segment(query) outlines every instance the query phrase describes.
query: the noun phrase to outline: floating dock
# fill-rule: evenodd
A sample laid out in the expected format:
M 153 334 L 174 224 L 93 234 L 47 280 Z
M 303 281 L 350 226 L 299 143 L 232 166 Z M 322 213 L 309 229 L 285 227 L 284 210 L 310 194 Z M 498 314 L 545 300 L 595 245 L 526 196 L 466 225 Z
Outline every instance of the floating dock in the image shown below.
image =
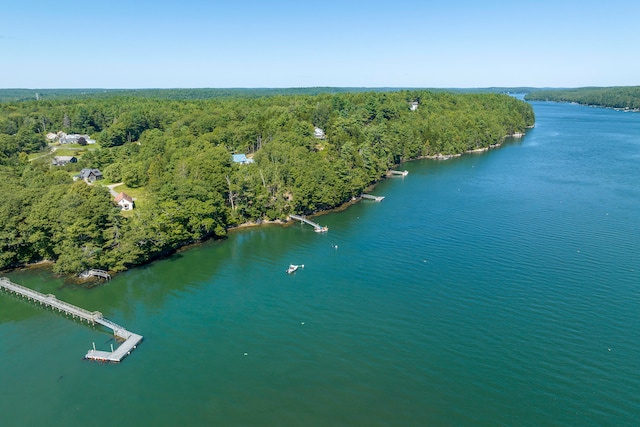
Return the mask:
M 143 339 L 143 336 L 121 329 L 117 333 L 115 329 L 114 331 L 116 338 L 124 339 L 124 341 L 114 350 L 112 345 L 111 352 L 95 350 L 95 347 L 87 352 L 84 359 L 99 361 L 119 363 L 132 352 Z
M 110 352 L 98 351 L 94 348 L 85 355 L 85 359 L 113 362 L 120 362 L 136 348 L 139 343 L 143 340 L 142 336 L 128 331 L 119 325 L 103 317 L 102 313 L 97 311 L 92 312 L 60 300 L 50 293 L 46 295 L 36 291 L 14 283 L 4 277 L 0 279 L 0 289 L 34 302 L 38 303 L 42 306 L 51 308 L 58 311 L 87 322 L 94 326 L 97 323 L 106 327 L 112 330 L 116 339 L 125 340 L 118 348 Z
M 314 227 L 314 231 L 319 232 L 324 232 L 328 231 L 328 227 L 324 226 L 320 226 L 319 224 L 312 221 L 303 216 L 295 215 L 290 215 L 290 218 L 301 221 L 301 222 L 306 223 Z
M 382 196 L 376 196 L 367 194 L 363 194 L 362 193 L 361 198 L 373 200 L 377 202 L 380 202 L 386 197 Z
M 391 170 L 388 172 L 392 175 L 400 176 L 404 176 L 408 175 L 409 172 L 407 170 L 401 171 Z

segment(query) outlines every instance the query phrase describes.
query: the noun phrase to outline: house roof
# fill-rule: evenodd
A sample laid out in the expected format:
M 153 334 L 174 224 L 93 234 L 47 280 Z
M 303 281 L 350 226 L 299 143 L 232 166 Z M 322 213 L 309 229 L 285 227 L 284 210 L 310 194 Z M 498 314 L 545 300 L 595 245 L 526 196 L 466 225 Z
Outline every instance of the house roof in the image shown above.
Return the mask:
M 132 203 L 133 201 L 133 200 L 130 196 L 123 192 L 121 192 L 115 198 L 115 202 L 118 203 L 123 200 L 125 200 Z
M 245 154 L 233 154 L 232 157 L 233 162 L 236 163 L 246 164 L 247 163 L 253 163 L 253 159 L 247 158 Z
M 81 178 L 86 178 L 90 176 L 91 175 L 93 175 L 97 177 L 100 176 L 102 176 L 102 173 L 97 169 L 96 169 L 85 168 L 81 170 L 80 175 Z

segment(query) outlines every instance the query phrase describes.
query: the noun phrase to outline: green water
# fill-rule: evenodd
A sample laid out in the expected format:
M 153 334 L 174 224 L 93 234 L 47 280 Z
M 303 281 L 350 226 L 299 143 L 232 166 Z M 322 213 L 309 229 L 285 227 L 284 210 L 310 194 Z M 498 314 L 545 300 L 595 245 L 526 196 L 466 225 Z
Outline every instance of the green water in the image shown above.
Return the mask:
M 538 124 L 524 138 L 487 153 L 440 162 L 426 160 L 403 165 L 411 174 L 383 182 L 372 193 L 387 196 L 383 202 L 363 201 L 345 211 L 316 218 L 330 233 L 320 235 L 307 226 L 269 226 L 233 232 L 226 241 L 208 243 L 118 276 L 108 284 L 88 290 L 67 286 L 43 269 L 7 274 L 13 281 L 95 311 L 145 337 L 145 341 L 121 365 L 105 365 L 81 360 L 92 344 L 106 351 L 113 341 L 107 330 L 95 329 L 0 293 L 0 422 L 1 426 L 178 425 L 252 426 L 497 426 L 501 425 L 566 426 L 637 425 L 640 419 L 640 189 L 640 114 L 553 103 L 534 103 Z M 289 263 L 306 265 L 292 276 L 284 273 Z

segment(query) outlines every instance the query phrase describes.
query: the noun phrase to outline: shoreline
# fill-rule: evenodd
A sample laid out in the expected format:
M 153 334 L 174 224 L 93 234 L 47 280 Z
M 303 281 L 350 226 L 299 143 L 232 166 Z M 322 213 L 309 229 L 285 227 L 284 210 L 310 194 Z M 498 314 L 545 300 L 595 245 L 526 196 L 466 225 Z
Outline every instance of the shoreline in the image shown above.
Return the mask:
M 500 148 L 504 143 L 507 138 L 519 139 L 525 136 L 526 132 L 516 132 L 509 135 L 504 135 L 502 142 L 492 144 L 487 147 L 479 148 L 471 150 L 467 150 L 462 153 L 453 154 L 449 154 L 445 155 L 440 153 L 435 155 L 424 156 L 420 156 L 415 159 L 411 159 L 404 162 L 409 162 L 417 160 L 427 159 L 436 160 L 448 160 L 448 159 L 460 157 L 466 154 L 470 154 L 483 153 L 496 148 Z M 535 126 L 531 126 L 527 128 L 532 128 Z
M 403 161 L 399 164 L 423 160 L 447 160 L 460 157 L 466 154 L 476 154 L 483 153 L 502 146 L 507 138 L 521 139 L 525 134 L 524 132 L 517 132 L 511 135 L 507 135 L 503 138 L 502 142 L 485 147 L 472 150 L 467 150 L 462 153 L 445 155 L 440 153 L 435 155 L 421 156 Z M 119 273 L 135 269 L 156 261 L 164 259 L 176 253 L 187 250 L 194 246 L 202 244 L 216 238 L 207 238 L 200 241 L 188 243 L 181 246 L 170 252 L 148 260 L 119 272 L 108 271 L 112 278 Z M 285 228 L 296 222 L 292 220 L 285 220 L 278 219 L 274 220 L 257 220 L 249 221 L 233 226 L 228 227 L 226 231 L 231 232 L 237 231 L 248 228 L 259 227 L 265 225 L 279 225 Z M 349 200 L 332 208 L 312 213 L 307 217 L 312 218 L 332 213 L 340 212 L 359 202 L 362 198 L 354 196 Z M 30 269 L 35 269 L 52 266 L 56 262 L 48 260 L 43 260 L 37 262 L 24 265 L 3 270 L 0 270 L 0 274 L 15 271 Z M 77 285 L 96 283 L 101 281 L 90 278 L 82 280 L 75 274 L 65 274 L 55 275 L 53 276 L 64 277 L 66 281 L 71 281 Z M 361 193 L 372 191 L 381 181 L 390 177 L 389 171 L 377 181 L 364 188 Z M 224 237 L 217 239 L 220 240 L 224 239 Z
M 0 274 L 16 271 L 33 269 L 37 269 L 45 267 L 52 266 L 56 262 L 49 260 L 43 260 L 31 263 L 27 263 L 23 265 L 15 267 L 11 267 L 4 269 L 0 270 Z

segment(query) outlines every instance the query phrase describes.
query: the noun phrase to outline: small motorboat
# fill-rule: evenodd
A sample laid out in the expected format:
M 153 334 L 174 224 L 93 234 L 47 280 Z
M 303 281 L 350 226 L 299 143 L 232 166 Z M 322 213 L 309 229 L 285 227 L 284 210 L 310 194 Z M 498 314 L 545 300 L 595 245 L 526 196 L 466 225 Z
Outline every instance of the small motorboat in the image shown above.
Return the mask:
M 304 265 L 298 265 L 290 264 L 290 265 L 286 271 L 287 274 L 291 274 L 298 270 L 300 268 L 304 268 Z

